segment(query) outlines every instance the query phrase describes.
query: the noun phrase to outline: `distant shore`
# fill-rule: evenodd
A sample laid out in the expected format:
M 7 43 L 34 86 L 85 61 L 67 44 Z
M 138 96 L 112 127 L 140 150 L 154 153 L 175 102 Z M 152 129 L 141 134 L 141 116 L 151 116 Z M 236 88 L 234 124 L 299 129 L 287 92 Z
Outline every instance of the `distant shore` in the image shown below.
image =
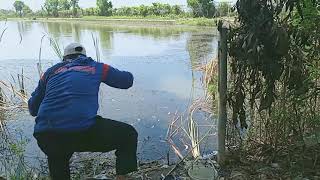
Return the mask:
M 114 16 L 108 17 L 86 16 L 79 18 L 47 18 L 39 17 L 41 18 L 36 17 L 22 18 L 3 18 L 2 16 L 2 19 L 13 20 L 36 21 L 49 22 L 81 22 L 96 23 L 100 23 L 106 25 L 111 25 L 115 24 L 119 25 L 123 24 L 130 25 L 147 25 L 168 26 L 172 26 L 170 25 L 177 26 L 181 25 L 186 26 L 190 26 L 215 27 L 219 19 L 217 18 L 213 19 L 201 18 L 186 18 L 176 19 L 160 18 L 156 18 L 128 17 L 112 17 Z M 230 17 L 228 17 L 228 19 L 233 19 Z

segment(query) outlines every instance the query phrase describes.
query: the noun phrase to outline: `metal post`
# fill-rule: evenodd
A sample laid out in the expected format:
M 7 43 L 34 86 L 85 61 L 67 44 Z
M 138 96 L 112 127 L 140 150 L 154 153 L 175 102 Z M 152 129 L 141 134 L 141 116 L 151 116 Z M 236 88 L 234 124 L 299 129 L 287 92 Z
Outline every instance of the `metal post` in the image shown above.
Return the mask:
M 225 162 L 225 141 L 226 133 L 227 111 L 227 28 L 223 25 L 222 21 L 220 21 L 218 27 L 218 29 L 220 33 L 219 52 L 218 51 L 219 69 L 218 71 L 219 73 L 218 77 L 219 81 L 218 85 L 219 97 L 219 105 L 218 132 L 218 160 L 219 164 L 223 165 Z

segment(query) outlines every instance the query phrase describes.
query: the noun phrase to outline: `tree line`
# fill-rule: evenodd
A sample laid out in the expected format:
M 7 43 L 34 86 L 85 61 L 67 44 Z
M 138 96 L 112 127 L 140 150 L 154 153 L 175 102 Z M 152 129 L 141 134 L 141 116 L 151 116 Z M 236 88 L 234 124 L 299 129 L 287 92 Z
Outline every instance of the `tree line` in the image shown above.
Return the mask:
M 33 12 L 30 7 L 20 0 L 16 0 L 13 5 L 15 12 L 10 11 L 6 10 L 1 10 L 0 15 L 7 15 L 25 17 L 35 16 L 46 17 L 69 17 L 92 16 L 139 16 L 143 17 L 152 16 L 160 16 L 189 17 L 202 17 L 211 18 L 221 16 L 235 15 L 231 4 L 224 2 L 216 4 L 213 0 L 187 0 L 187 2 L 189 9 L 185 9 L 183 6 L 177 5 L 171 5 L 163 3 L 152 3 L 152 5 L 144 5 L 129 7 L 114 8 L 112 2 L 109 0 L 96 0 L 96 7 L 88 8 L 80 8 L 79 4 L 79 0 L 45 0 L 44 4 L 42 5 L 40 10 Z

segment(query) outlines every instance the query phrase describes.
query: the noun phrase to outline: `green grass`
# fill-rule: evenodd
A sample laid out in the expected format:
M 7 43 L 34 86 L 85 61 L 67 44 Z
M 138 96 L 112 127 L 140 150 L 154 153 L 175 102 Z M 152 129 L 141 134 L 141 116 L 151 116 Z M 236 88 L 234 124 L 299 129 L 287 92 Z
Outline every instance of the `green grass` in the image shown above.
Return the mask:
M 217 19 L 215 18 L 211 19 L 207 18 L 192 18 L 188 17 L 170 16 L 163 16 L 165 17 L 157 16 L 145 16 L 147 17 L 139 16 L 112 16 L 108 17 L 94 16 L 85 16 L 81 19 L 90 20 L 138 20 L 143 22 L 148 21 L 171 22 L 178 25 L 182 25 L 201 26 L 216 26 L 217 22 Z
M 110 22 L 118 22 L 118 21 L 122 23 L 151 23 L 157 25 L 179 25 L 196 26 L 200 26 L 215 27 L 219 18 L 196 18 L 173 16 L 174 17 L 168 16 L 149 16 L 145 17 L 141 16 L 107 16 L 109 17 L 103 16 L 82 16 L 84 17 L 76 18 L 22 18 L 22 19 L 26 20 L 27 19 L 31 20 L 52 21 L 93 21 L 91 22 L 98 21 L 103 21 L 107 23 Z M 11 18 L 15 20 L 20 20 L 21 18 Z
M 173 16 L 144 16 L 146 17 L 142 16 L 84 16 L 81 18 L 86 19 L 91 19 L 89 20 L 94 19 L 131 19 L 148 20 L 174 20 L 184 18 L 189 18 L 187 17 L 179 16 L 175 16 L 171 15 Z
M 188 19 L 181 19 L 177 20 L 177 24 L 185 25 L 198 26 L 216 26 L 217 22 L 217 19 L 200 18 L 192 18 Z

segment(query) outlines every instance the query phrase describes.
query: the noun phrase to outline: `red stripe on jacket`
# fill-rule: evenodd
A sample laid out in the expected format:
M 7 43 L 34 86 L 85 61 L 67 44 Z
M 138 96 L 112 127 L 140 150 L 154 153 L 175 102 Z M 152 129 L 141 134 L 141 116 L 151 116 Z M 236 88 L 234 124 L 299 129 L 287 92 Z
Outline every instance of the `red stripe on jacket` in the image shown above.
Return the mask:
M 109 65 L 105 64 L 103 66 L 102 81 L 106 81 L 107 77 L 107 74 L 109 69 Z

